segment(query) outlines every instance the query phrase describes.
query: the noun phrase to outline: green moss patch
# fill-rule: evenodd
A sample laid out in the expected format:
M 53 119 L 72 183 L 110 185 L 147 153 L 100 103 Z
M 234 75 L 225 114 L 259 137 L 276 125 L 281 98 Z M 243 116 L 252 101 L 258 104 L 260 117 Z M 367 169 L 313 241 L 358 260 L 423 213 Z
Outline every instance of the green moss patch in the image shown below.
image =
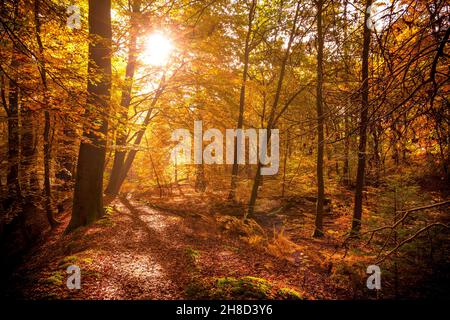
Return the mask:
M 193 299 L 219 299 L 223 300 L 246 299 L 284 299 L 288 300 L 297 299 L 302 299 L 300 293 L 290 288 L 278 288 L 268 280 L 252 276 L 245 276 L 240 278 L 234 277 L 218 277 L 209 279 L 205 281 L 198 280 L 198 279 L 191 281 L 185 290 L 187 297 Z
M 43 279 L 42 282 L 45 284 L 57 286 L 61 286 L 62 285 L 64 281 L 64 277 L 62 273 L 59 271 L 55 271 L 57 272 L 54 272 L 49 276 L 48 277 Z

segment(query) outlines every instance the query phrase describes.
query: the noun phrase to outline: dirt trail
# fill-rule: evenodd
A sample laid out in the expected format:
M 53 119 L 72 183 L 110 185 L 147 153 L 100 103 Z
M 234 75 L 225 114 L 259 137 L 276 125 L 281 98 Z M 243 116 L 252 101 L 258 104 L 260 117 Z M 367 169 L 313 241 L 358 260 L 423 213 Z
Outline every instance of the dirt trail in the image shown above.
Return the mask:
M 211 219 L 194 214 L 183 216 L 151 208 L 139 202 L 122 199 L 113 201 L 110 205 L 113 209 L 111 215 L 88 227 L 80 229 L 68 235 L 62 234 L 68 222 L 68 215 L 64 218 L 64 223 L 49 235 L 25 257 L 23 262 L 11 277 L 2 295 L 29 299 L 52 298 L 81 299 L 177 299 L 188 298 L 185 294 L 185 290 L 193 275 L 192 257 L 187 253 L 193 250 L 199 254 L 195 268 L 196 276 L 201 278 L 250 275 L 264 278 L 281 285 L 287 285 L 300 291 L 307 297 L 313 297 L 319 292 L 325 292 L 326 280 L 320 275 L 312 273 L 306 268 L 302 270 L 284 260 L 273 257 L 235 238 L 223 235 Z M 82 273 L 82 290 L 67 290 L 66 285 L 67 274 L 65 270 L 69 264 L 79 265 Z M 328 298 L 335 298 L 336 295 L 330 292 Z

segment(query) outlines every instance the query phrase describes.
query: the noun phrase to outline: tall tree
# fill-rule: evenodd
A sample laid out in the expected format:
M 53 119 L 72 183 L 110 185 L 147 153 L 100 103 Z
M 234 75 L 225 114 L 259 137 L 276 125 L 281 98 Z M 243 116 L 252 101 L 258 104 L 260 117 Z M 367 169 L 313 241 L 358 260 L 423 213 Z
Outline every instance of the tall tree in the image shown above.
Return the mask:
M 44 128 L 44 201 L 47 218 L 51 227 L 53 228 L 59 223 L 54 217 L 52 205 L 51 187 L 50 183 L 51 157 L 51 148 L 50 133 L 51 125 L 50 121 L 48 89 L 47 82 L 47 74 L 44 55 L 44 49 L 41 36 L 40 7 L 40 0 L 35 0 L 34 14 L 35 22 L 36 39 L 38 44 L 39 52 L 38 62 L 41 79 L 43 87 L 43 98 L 45 123 Z
M 83 130 L 83 139 L 80 145 L 77 168 L 73 204 L 72 218 L 66 231 L 70 231 L 80 226 L 86 225 L 100 218 L 104 214 L 103 201 L 103 175 L 106 152 L 106 137 L 108 126 L 108 116 L 111 93 L 111 44 L 112 40 L 111 21 L 111 0 L 89 0 L 89 28 L 90 42 L 89 46 L 88 79 L 87 91 L 88 95 L 85 111 L 85 118 L 89 120 Z M 97 125 L 89 128 L 89 122 Z
M 283 56 L 281 63 L 277 86 L 272 106 L 267 124 L 267 138 L 270 142 L 271 135 L 271 131 L 274 127 L 281 114 L 286 110 L 289 103 L 285 104 L 281 111 L 276 116 L 276 110 L 278 106 L 282 90 L 284 78 L 285 78 L 286 68 L 291 51 L 292 46 L 297 32 L 297 26 L 299 15 L 300 6 L 300 2 L 297 2 L 295 13 L 291 28 L 286 50 Z M 253 214 L 258 192 L 258 189 L 261 183 L 262 178 L 261 171 L 262 165 L 260 160 L 257 166 L 256 172 L 248 205 L 248 209 L 244 216 L 244 219 Z
M 368 119 L 369 97 L 369 84 L 368 80 L 369 72 L 369 59 L 370 41 L 371 33 L 367 22 L 370 17 L 370 7 L 372 4 L 372 0 L 366 0 L 365 10 L 363 32 L 362 68 L 361 73 L 361 104 L 359 130 L 359 135 L 358 158 L 356 184 L 354 208 L 351 232 L 355 234 L 359 233 L 361 225 L 363 192 L 366 160 L 366 149 L 367 133 Z
M 324 176 L 323 167 L 324 163 L 323 159 L 324 155 L 324 146 L 325 142 L 324 137 L 324 125 L 323 102 L 323 56 L 324 39 L 322 22 L 323 0 L 319 0 L 316 2 L 317 8 L 317 38 L 318 43 L 317 60 L 317 78 L 316 97 L 317 119 L 317 123 L 318 127 L 317 132 L 318 136 L 317 145 L 317 185 L 318 189 L 316 206 L 315 229 L 313 233 L 313 237 L 319 237 L 323 236 L 323 223 L 324 197 Z
M 349 164 L 350 144 L 349 128 L 350 124 L 349 118 L 350 106 L 350 100 L 347 96 L 346 99 L 344 109 L 344 139 L 343 172 L 342 176 L 343 178 L 344 185 L 348 185 L 350 181 L 350 168 Z M 344 70 L 344 81 L 349 82 L 349 76 L 350 72 L 349 63 L 349 59 L 348 30 L 348 5 L 348 1 L 344 1 L 343 24 L 343 39 L 342 44 L 343 48 Z
M 9 67 L 11 74 L 9 77 L 8 106 L 5 110 L 7 111 L 8 119 L 8 163 L 7 182 L 8 196 L 7 207 L 22 200 L 22 195 L 19 178 L 19 148 L 20 144 L 19 121 L 19 78 L 22 52 L 19 43 L 13 42 L 12 55 Z M 14 11 L 13 18 L 18 20 L 20 11 L 20 0 L 16 0 L 14 3 Z M 17 32 L 20 27 L 20 22 L 16 22 L 12 27 L 12 32 Z
M 136 136 L 131 149 L 124 160 L 118 180 L 117 185 L 117 191 L 118 193 L 122 185 L 126 178 L 134 160 L 139 149 L 138 149 L 144 137 L 146 130 L 149 125 L 151 121 L 156 115 L 153 111 L 155 108 L 156 104 L 163 93 L 165 88 L 165 72 L 161 78 L 160 83 L 158 89 L 157 89 L 148 109 L 145 117 L 142 124 L 141 128 L 136 132 Z
M 105 194 L 117 195 L 120 188 L 120 177 L 123 169 L 126 153 L 125 147 L 127 140 L 126 128 L 128 115 L 128 109 L 130 105 L 133 80 L 136 66 L 137 48 L 136 44 L 138 29 L 138 21 L 137 16 L 140 12 L 141 0 L 134 0 L 132 4 L 132 8 L 130 22 L 130 35 L 128 47 L 128 58 L 126 68 L 124 85 L 122 91 L 121 101 L 120 106 L 119 123 L 116 140 L 116 148 L 114 156 L 114 160 L 108 184 L 105 190 Z
M 248 20 L 246 36 L 245 40 L 244 57 L 243 63 L 244 63 L 241 86 L 240 90 L 239 111 L 237 126 L 237 129 L 243 129 L 243 120 L 245 104 L 246 84 L 248 75 L 250 48 L 250 43 L 252 31 L 252 27 L 257 5 L 257 0 L 252 0 L 249 11 L 248 16 Z M 237 178 L 239 167 L 237 160 L 237 146 L 236 140 L 240 140 L 238 136 L 234 143 L 234 160 L 232 168 L 231 183 L 231 187 L 229 195 L 229 200 L 235 200 L 236 189 L 237 185 Z

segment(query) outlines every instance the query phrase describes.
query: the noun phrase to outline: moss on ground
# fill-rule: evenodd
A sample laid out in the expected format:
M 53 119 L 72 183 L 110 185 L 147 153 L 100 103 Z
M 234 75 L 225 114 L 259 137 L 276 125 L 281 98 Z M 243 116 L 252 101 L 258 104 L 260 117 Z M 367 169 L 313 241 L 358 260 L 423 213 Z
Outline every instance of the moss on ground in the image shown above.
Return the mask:
M 53 286 L 58 286 L 62 285 L 64 281 L 64 277 L 61 271 L 56 271 L 51 274 L 51 275 L 46 278 L 45 278 L 42 280 L 44 284 L 55 285 Z
M 268 280 L 252 276 L 245 276 L 240 278 L 234 277 L 217 277 L 206 280 L 194 279 L 189 283 L 185 290 L 185 293 L 188 298 L 195 299 L 222 299 L 226 300 L 243 299 L 284 299 L 288 300 L 299 299 L 303 299 L 300 293 L 293 289 L 284 287 L 282 288 L 278 288 Z

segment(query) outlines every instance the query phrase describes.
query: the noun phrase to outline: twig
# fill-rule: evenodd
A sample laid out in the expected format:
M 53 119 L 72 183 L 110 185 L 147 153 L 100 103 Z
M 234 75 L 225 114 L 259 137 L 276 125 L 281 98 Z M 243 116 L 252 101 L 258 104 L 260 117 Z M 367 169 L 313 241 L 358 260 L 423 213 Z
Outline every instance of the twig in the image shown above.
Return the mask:
M 447 229 L 450 229 L 450 226 L 439 222 L 437 223 L 433 223 L 422 228 L 415 233 L 415 234 L 399 243 L 398 245 L 386 254 L 383 258 L 379 259 L 376 263 L 378 264 L 382 262 L 388 257 L 395 252 L 401 247 L 405 244 L 410 242 L 413 240 L 422 233 L 428 230 L 434 226 L 441 226 Z
M 371 230 L 365 232 L 362 234 L 366 234 L 371 233 L 371 235 L 367 243 L 368 244 L 370 243 L 373 238 L 375 233 L 386 229 L 394 229 L 408 217 L 410 213 L 421 210 L 423 210 L 436 207 L 450 204 L 450 200 L 445 201 L 429 205 L 418 207 L 403 211 L 397 211 L 397 213 L 404 213 L 404 215 L 396 222 L 393 225 L 385 226 Z

